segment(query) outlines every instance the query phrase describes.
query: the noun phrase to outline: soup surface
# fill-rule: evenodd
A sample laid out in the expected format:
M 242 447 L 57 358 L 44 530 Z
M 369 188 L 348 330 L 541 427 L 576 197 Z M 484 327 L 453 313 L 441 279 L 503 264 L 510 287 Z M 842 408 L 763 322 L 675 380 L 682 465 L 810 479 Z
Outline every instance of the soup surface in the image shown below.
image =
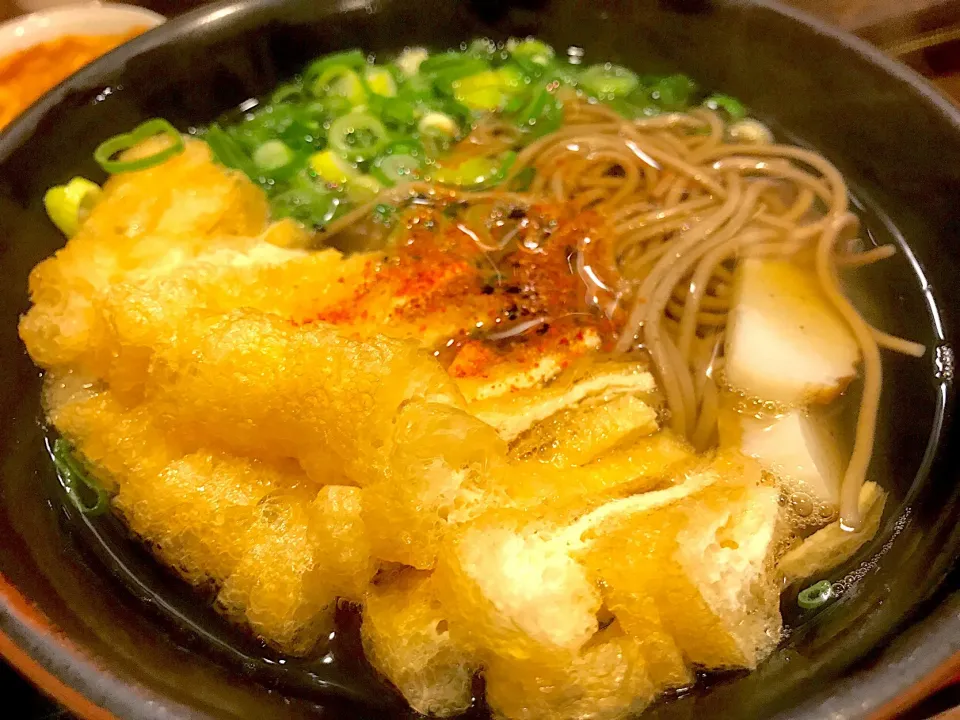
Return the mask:
M 338 602 L 359 607 L 366 658 L 420 713 L 451 717 L 471 707 L 478 674 L 492 712 L 503 718 L 618 718 L 641 710 L 666 691 L 685 688 L 699 672 L 755 668 L 781 640 L 780 590 L 795 580 L 809 584 L 796 601 L 807 611 L 831 601 L 830 570 L 852 557 L 879 527 L 887 494 L 869 474 L 884 349 L 920 356 L 924 348 L 869 326 L 839 285 L 895 251 L 860 238 L 843 179 L 827 160 L 808 150 L 781 144 L 732 97 L 704 94 L 686 76 L 644 77 L 609 63 L 587 65 L 575 47 L 566 58 L 530 38 L 497 45 L 483 39 L 445 53 L 412 48 L 384 63 L 355 50 L 319 59 L 265 100 L 188 137 L 158 119 L 100 144 L 96 158 L 111 177 L 102 188 L 81 177 L 48 191 L 50 217 L 71 239 L 30 274 L 31 310 L 21 319 L 20 335 L 45 376 L 45 409 L 58 434 L 53 453 L 67 499 L 89 515 L 115 511 L 160 560 L 214 599 L 216 609 L 283 654 L 309 657 L 330 633 Z M 855 428 L 833 426 L 841 404 L 857 407 Z

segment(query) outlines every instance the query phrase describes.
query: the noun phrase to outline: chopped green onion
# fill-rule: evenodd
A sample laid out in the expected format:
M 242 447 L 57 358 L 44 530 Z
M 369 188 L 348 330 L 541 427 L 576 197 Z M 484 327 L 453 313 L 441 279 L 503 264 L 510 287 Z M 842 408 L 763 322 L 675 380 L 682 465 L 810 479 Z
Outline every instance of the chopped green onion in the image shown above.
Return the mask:
M 542 66 L 548 65 L 555 55 L 555 53 L 552 47 L 541 41 L 531 38 L 520 40 L 512 37 L 507 43 L 507 49 L 513 57 L 528 60 L 535 64 Z
M 541 78 L 550 66 L 543 66 L 527 58 L 519 56 L 511 56 L 508 67 L 516 68 L 526 79 L 531 80 Z
M 486 61 L 479 58 L 465 56 L 458 53 L 455 58 L 444 62 L 438 62 L 444 56 L 434 56 L 425 61 L 421 67 L 421 72 L 426 74 L 431 80 L 435 88 L 440 92 L 449 95 L 454 93 L 453 85 L 457 80 L 489 70 L 491 66 Z M 425 68 L 434 60 L 438 61 L 432 69 L 428 70 Z
M 737 99 L 725 94 L 714 94 L 707 98 L 703 104 L 708 108 L 714 111 L 723 111 L 731 121 L 737 121 L 746 117 L 746 110 L 743 104 Z
M 379 67 L 369 67 L 365 74 L 365 78 L 368 88 L 374 93 L 380 96 L 387 97 L 394 97 L 397 93 L 397 84 L 392 74 L 387 68 Z
M 772 144 L 775 139 L 771 130 L 765 125 L 759 121 L 752 118 L 744 118 L 728 126 L 727 131 L 728 139 L 734 142 L 750 144 Z
M 414 103 L 402 98 L 396 97 L 385 98 L 380 110 L 381 119 L 396 126 L 404 127 L 405 128 L 413 125 L 417 119 L 417 109 Z
M 472 110 L 493 111 L 501 108 L 511 96 L 517 93 L 524 86 L 523 77 L 513 68 L 503 67 L 496 70 L 489 70 L 457 79 L 452 84 L 454 97 L 461 103 Z
M 697 89 L 696 84 L 688 77 L 684 75 L 672 75 L 660 79 L 650 88 L 649 97 L 660 109 L 668 111 L 680 111 L 688 108 Z
M 64 440 L 58 439 L 53 442 L 52 453 L 52 458 L 56 468 L 60 482 L 72 504 L 83 514 L 89 516 L 101 515 L 109 509 L 109 495 L 100 483 L 92 476 L 75 455 L 72 446 Z M 86 503 L 84 496 L 94 495 L 95 500 L 93 505 Z
M 531 102 L 531 97 L 524 93 L 517 93 L 510 97 L 500 110 L 507 115 L 515 115 L 525 108 Z M 533 90 L 533 95 L 537 94 L 537 90 Z
M 492 59 L 497 52 L 497 46 L 495 42 L 487 37 L 482 38 L 477 38 L 470 42 L 466 50 L 466 54 L 488 60 Z
M 361 112 L 353 112 L 336 120 L 331 124 L 328 135 L 328 140 L 330 147 L 344 157 L 355 162 L 361 162 L 378 155 L 387 144 L 389 139 L 387 131 L 382 122 L 369 113 Z
M 493 183 L 498 183 L 503 180 L 503 179 L 515 163 L 517 158 L 517 152 L 510 150 L 503 153 L 500 158 L 498 169 L 493 179 Z
M 239 170 L 251 178 L 255 178 L 258 174 L 255 164 L 250 159 L 236 140 L 222 128 L 214 122 L 207 130 L 203 136 L 204 141 L 208 144 L 216 159 L 224 166 Z
M 75 235 L 92 206 L 98 202 L 102 195 L 102 190 L 98 185 L 82 177 L 75 177 L 65 185 L 52 187 L 45 193 L 43 201 L 47 213 L 53 223 L 68 237 Z
M 307 113 L 312 117 L 317 119 L 322 124 L 328 123 L 352 111 L 354 107 L 348 99 L 342 96 L 332 95 L 310 103 L 306 107 Z
M 421 134 L 437 137 L 449 138 L 453 138 L 457 136 L 459 132 L 459 127 L 456 121 L 448 115 L 438 112 L 428 112 L 421 119 L 418 125 L 418 129 Z
M 429 78 L 423 75 L 418 74 L 406 79 L 398 89 L 398 96 L 404 100 L 413 104 L 420 103 L 429 103 L 434 102 L 437 98 L 433 85 Z
M 370 169 L 370 173 L 383 184 L 391 187 L 396 184 L 412 180 L 415 172 L 421 169 L 422 164 L 415 156 L 407 154 L 391 154 L 379 158 Z
M 584 90 L 601 99 L 625 96 L 634 90 L 639 84 L 639 77 L 627 68 L 609 63 L 590 66 L 580 75 L 580 83 Z
M 347 194 L 350 200 L 357 204 L 368 202 L 374 198 L 382 189 L 381 185 L 374 178 L 367 175 L 361 175 L 348 181 L 347 186 Z
M 490 67 L 487 62 L 479 58 L 474 58 L 457 51 L 450 51 L 432 55 L 422 61 L 419 67 L 419 73 L 424 75 L 431 76 L 454 69 L 466 69 L 465 74 L 471 74 Z
M 275 89 L 271 95 L 270 100 L 271 104 L 277 104 L 294 100 L 299 99 L 303 92 L 302 86 L 298 83 L 288 83 L 281 85 Z
M 611 98 L 605 101 L 606 105 L 624 117 L 631 120 L 644 117 L 651 117 L 661 113 L 662 109 L 655 101 L 650 98 L 649 89 L 640 87 L 628 96 L 621 98 Z
M 829 580 L 823 580 L 807 588 L 799 593 L 798 598 L 798 605 L 804 609 L 813 609 L 821 606 L 830 600 L 833 596 L 832 586 Z
M 309 165 L 322 181 L 329 184 L 343 185 L 360 174 L 356 168 L 330 149 L 313 154 L 309 159 Z
M 424 149 L 421 143 L 417 140 L 413 138 L 403 138 L 390 143 L 383 151 L 383 155 L 411 155 L 416 158 L 422 158 L 424 155 Z
M 562 105 L 546 85 L 541 85 L 533 94 L 527 103 L 516 116 L 517 125 L 526 130 L 535 129 L 535 136 L 540 136 L 556 130 L 562 122 Z
M 345 98 L 353 107 L 361 105 L 367 100 L 367 94 L 363 80 L 353 69 L 340 65 L 330 67 L 320 74 L 311 86 L 311 92 L 318 97 L 329 96 Z
M 516 160 L 516 152 L 508 151 L 499 159 L 480 157 L 471 158 L 463 162 L 457 167 L 442 167 L 435 170 L 433 174 L 433 179 L 444 184 L 465 187 L 472 187 L 499 182 Z
M 443 97 L 438 99 L 430 109 L 441 112 L 449 116 L 455 120 L 459 127 L 467 127 L 472 124 L 474 113 L 467 107 L 452 97 Z
M 317 182 L 305 171 L 296 175 L 284 191 L 273 197 L 271 207 L 274 218 L 290 217 L 309 226 L 319 227 L 330 221 L 334 216 L 341 203 L 339 195 L 329 190 L 322 184 Z
M 395 63 L 402 73 L 408 77 L 412 77 L 418 73 L 422 63 L 429 57 L 428 51 L 421 47 L 408 47 L 403 50 L 397 58 Z
M 579 83 L 582 70 L 579 66 L 564 62 L 556 62 L 551 64 L 550 69 L 550 75 L 552 79 L 563 85 L 576 87 Z
M 363 68 L 367 63 L 366 56 L 359 48 L 324 56 L 311 63 L 305 70 L 303 74 L 303 84 L 307 87 L 312 87 L 321 75 L 330 68 L 338 66 L 356 70 Z
M 295 159 L 293 151 L 281 140 L 271 140 L 264 143 L 257 148 L 253 154 L 253 160 L 258 168 L 266 172 L 271 172 L 279 170 L 292 164 Z
M 142 123 L 130 132 L 117 135 L 101 143 L 95 150 L 94 159 L 106 172 L 113 174 L 143 170 L 156 166 L 183 152 L 185 148 L 182 136 L 167 120 L 156 118 Z M 130 149 L 144 141 L 155 136 L 162 136 L 170 139 L 170 145 L 149 156 L 125 161 L 112 159 L 117 154 Z

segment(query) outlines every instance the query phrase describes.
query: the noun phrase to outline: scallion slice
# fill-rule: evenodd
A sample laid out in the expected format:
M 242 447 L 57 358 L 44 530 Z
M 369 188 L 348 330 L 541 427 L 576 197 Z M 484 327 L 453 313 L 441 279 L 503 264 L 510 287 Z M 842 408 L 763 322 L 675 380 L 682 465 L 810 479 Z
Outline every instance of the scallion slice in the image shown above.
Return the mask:
M 722 111 L 727 115 L 730 120 L 735 121 L 741 120 L 746 117 L 746 110 L 743 104 L 738 100 L 731 96 L 723 94 L 713 94 L 704 101 L 703 105 L 714 111 Z
M 487 70 L 455 80 L 452 84 L 454 96 L 459 102 L 472 110 L 493 111 L 501 108 L 510 97 L 518 92 L 524 85 L 524 80 L 521 74 L 513 68 L 505 66 L 496 70 Z
M 311 168 L 324 183 L 332 185 L 343 185 L 360 174 L 358 170 L 339 155 L 331 150 L 325 150 L 313 154 L 309 159 L 309 164 Z
M 166 119 L 156 118 L 138 125 L 133 131 L 114 136 L 100 144 L 95 150 L 94 157 L 97 163 L 107 172 L 113 174 L 143 170 L 156 166 L 183 152 L 185 148 L 183 139 L 179 132 Z M 170 145 L 150 156 L 128 160 L 114 160 L 114 156 L 133 147 L 146 140 L 156 136 L 162 136 L 170 139 Z
M 109 508 L 109 495 L 100 483 L 92 476 L 75 455 L 72 447 L 66 440 L 58 439 L 53 442 L 52 456 L 61 484 L 72 504 L 83 514 L 89 516 L 95 516 L 105 513 Z M 90 505 L 84 497 L 94 497 L 94 502 Z
M 516 123 L 522 129 L 529 130 L 536 125 L 541 125 L 537 129 L 537 135 L 545 134 L 557 128 L 562 121 L 562 105 L 550 91 L 548 85 L 544 84 L 535 90 L 529 100 L 516 116 Z
M 75 177 L 65 185 L 52 187 L 46 193 L 43 200 L 46 211 L 51 220 L 66 236 L 71 237 L 76 233 L 89 211 L 102 195 L 102 190 L 98 185 L 82 177 Z
M 391 186 L 411 180 L 415 172 L 422 168 L 422 163 L 415 156 L 408 154 L 391 154 L 378 159 L 370 170 L 371 175 L 387 186 Z
M 216 159 L 222 164 L 227 167 L 239 170 L 251 178 L 255 178 L 258 173 L 255 165 L 235 139 L 226 131 L 214 122 L 206 131 L 203 136 L 204 141 L 208 144 Z
M 798 596 L 798 605 L 803 609 L 814 609 L 821 606 L 830 600 L 833 596 L 832 586 L 829 580 L 823 580 L 801 591 Z
M 397 93 L 397 84 L 391 72 L 387 68 L 372 66 L 366 70 L 365 77 L 366 84 L 370 91 L 382 97 L 394 97 Z
M 379 154 L 387 144 L 389 140 L 388 133 L 382 122 L 372 115 L 364 112 L 354 112 L 337 119 L 331 124 L 328 135 L 329 146 L 340 155 L 354 162 L 362 162 Z
M 525 59 L 541 66 L 546 66 L 554 58 L 555 53 L 552 47 L 541 41 L 531 38 L 520 40 L 512 37 L 507 43 L 507 49 L 513 57 Z
M 295 160 L 295 155 L 291 149 L 281 140 L 270 140 L 257 147 L 253 154 L 253 160 L 258 168 L 266 172 L 274 172 L 290 165 Z
M 421 47 L 406 47 L 396 59 L 395 64 L 406 77 L 410 78 L 418 73 L 421 65 L 429 56 L 428 51 Z
M 311 91 L 315 97 L 331 96 L 344 98 L 354 107 L 361 105 L 367 100 L 367 93 L 365 85 L 359 74 L 347 66 L 337 65 L 328 68 L 311 84 Z
M 353 49 L 320 57 L 309 65 L 303 73 L 303 84 L 307 87 L 312 87 L 317 79 L 327 70 L 336 66 L 341 66 L 349 69 L 358 70 L 366 65 L 366 56 L 360 49 Z
M 438 137 L 449 139 L 455 138 L 459 132 L 459 127 L 455 119 L 444 113 L 433 111 L 425 114 L 418 123 L 418 131 L 423 135 Z
M 454 167 L 442 167 L 433 172 L 433 179 L 443 184 L 465 187 L 475 187 L 494 184 L 500 181 L 516 160 L 516 152 L 508 151 L 498 159 L 483 157 L 471 158 Z
M 590 66 L 580 75 L 580 83 L 584 90 L 598 98 L 623 97 L 639 86 L 639 77 L 627 68 L 609 63 Z
M 348 197 L 354 204 L 360 204 L 371 201 L 382 189 L 380 183 L 374 178 L 368 175 L 361 175 L 348 181 L 346 188 Z

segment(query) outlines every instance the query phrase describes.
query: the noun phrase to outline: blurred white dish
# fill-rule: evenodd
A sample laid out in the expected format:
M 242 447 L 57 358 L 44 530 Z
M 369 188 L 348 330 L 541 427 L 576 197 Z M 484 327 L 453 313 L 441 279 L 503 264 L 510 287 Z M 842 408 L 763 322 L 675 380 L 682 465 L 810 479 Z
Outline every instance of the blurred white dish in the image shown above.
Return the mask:
M 122 33 L 137 27 L 153 28 L 165 21 L 164 16 L 146 9 L 123 4 L 96 2 L 87 2 L 43 10 L 19 17 L 0 25 L 0 57 L 66 35 L 108 35 Z

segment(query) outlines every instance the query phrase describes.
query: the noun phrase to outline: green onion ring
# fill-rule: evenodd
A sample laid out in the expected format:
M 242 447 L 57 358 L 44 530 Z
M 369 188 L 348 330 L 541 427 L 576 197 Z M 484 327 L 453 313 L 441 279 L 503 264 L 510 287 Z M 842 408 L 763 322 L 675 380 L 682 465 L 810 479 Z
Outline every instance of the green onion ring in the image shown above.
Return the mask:
M 164 119 L 156 118 L 142 123 L 130 132 L 114 136 L 101 143 L 95 150 L 94 158 L 102 169 L 111 174 L 137 171 L 154 167 L 183 152 L 185 148 L 183 138 L 173 125 Z M 170 146 L 150 156 L 129 161 L 113 160 L 113 156 L 137 145 L 141 142 L 157 135 L 167 136 L 173 142 Z
M 329 129 L 328 140 L 330 147 L 340 155 L 354 162 L 359 162 L 378 155 L 389 142 L 388 132 L 382 123 L 373 115 L 363 112 L 353 112 L 339 118 L 332 123 Z M 361 131 L 369 133 L 375 138 L 365 145 L 351 144 L 349 137 Z
M 804 609 L 813 609 L 821 606 L 830 600 L 833 596 L 832 586 L 829 580 L 823 580 L 805 589 L 798 594 L 798 605 Z
M 58 439 L 53 442 L 52 457 L 57 470 L 60 482 L 72 504 L 83 514 L 87 516 L 94 516 L 101 515 L 109 509 L 109 496 L 107 492 L 90 474 L 80 463 L 75 456 L 72 446 L 64 440 Z M 96 501 L 92 506 L 86 503 L 80 493 L 80 486 L 85 487 L 96 496 Z
M 382 183 L 390 187 L 399 183 L 412 180 L 416 171 L 422 169 L 422 162 L 412 154 L 399 153 L 384 156 L 377 160 L 370 170 L 371 174 Z

